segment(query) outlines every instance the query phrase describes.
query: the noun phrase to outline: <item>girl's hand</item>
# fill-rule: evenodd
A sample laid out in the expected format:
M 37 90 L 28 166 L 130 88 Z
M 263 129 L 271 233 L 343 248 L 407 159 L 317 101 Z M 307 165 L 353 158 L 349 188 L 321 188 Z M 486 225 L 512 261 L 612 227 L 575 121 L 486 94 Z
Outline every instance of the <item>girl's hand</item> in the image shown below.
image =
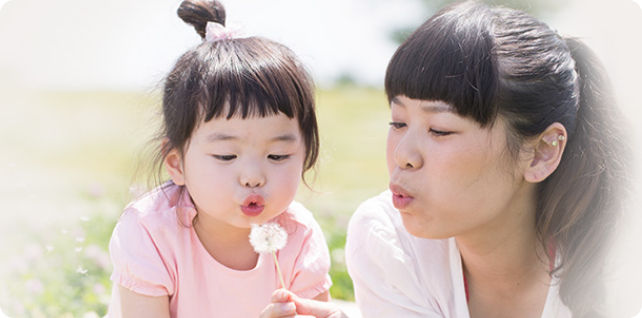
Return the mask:
M 295 304 L 292 300 L 278 298 L 280 299 L 276 300 L 273 293 L 272 301 L 261 313 L 260 318 L 283 318 L 296 317 L 296 309 Z
M 278 317 L 301 317 L 301 315 L 318 318 L 348 318 L 337 306 L 332 303 L 308 299 L 301 298 L 290 292 L 284 289 L 277 289 L 272 295 L 271 303 L 262 313 L 261 318 Z

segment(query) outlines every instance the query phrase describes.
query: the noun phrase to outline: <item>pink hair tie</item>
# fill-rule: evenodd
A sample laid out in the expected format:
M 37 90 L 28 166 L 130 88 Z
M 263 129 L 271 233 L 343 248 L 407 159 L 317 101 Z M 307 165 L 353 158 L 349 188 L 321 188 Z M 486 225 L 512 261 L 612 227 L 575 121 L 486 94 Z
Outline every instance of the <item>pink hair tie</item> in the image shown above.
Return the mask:
M 242 31 L 238 28 L 234 28 L 226 27 L 219 23 L 209 21 L 211 22 L 207 22 L 205 36 L 205 40 L 209 42 L 214 42 L 222 40 L 226 40 L 238 38 L 242 37 Z

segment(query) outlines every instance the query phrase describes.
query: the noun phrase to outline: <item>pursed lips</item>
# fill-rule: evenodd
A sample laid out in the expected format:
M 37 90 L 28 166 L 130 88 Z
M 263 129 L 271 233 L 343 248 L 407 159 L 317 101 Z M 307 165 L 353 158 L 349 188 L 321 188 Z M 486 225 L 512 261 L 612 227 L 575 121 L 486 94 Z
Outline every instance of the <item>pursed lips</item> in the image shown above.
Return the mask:
M 407 207 L 411 204 L 414 199 L 409 193 L 406 189 L 399 185 L 394 183 L 390 183 L 389 187 L 392 193 L 392 200 L 393 204 L 397 209 L 401 210 Z
M 260 215 L 264 208 L 264 199 L 261 195 L 253 193 L 247 196 L 241 205 L 241 209 L 244 214 L 248 216 L 255 216 Z

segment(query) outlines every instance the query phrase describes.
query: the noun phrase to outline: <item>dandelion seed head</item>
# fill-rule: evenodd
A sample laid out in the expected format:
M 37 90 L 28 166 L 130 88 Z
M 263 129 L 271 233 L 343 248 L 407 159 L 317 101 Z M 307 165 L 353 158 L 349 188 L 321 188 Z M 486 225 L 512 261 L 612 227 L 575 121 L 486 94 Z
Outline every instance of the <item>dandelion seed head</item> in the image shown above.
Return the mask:
M 254 249 L 258 253 L 271 253 L 281 249 L 287 244 L 287 234 L 283 228 L 276 223 L 266 223 L 262 225 L 253 224 L 251 230 L 249 238 L 250 238 L 250 242 Z

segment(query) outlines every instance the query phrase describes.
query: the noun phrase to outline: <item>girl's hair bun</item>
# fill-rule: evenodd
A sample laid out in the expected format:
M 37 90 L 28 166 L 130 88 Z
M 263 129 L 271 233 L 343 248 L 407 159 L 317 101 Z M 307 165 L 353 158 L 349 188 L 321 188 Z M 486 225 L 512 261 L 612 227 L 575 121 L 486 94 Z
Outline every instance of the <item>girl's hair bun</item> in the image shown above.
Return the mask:
M 192 25 L 200 36 L 204 39 L 207 22 L 215 22 L 225 26 L 225 10 L 222 4 L 215 0 L 183 0 L 181 3 L 177 11 L 178 16 L 185 22 Z

